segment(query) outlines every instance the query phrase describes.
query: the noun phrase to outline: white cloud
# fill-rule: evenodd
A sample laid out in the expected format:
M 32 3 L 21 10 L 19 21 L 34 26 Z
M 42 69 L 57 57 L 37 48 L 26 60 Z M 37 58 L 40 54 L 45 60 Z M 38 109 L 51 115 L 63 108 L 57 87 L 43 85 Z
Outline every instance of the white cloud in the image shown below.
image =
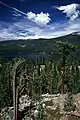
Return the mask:
M 70 22 L 66 29 L 67 31 L 78 32 L 79 31 L 80 33 L 80 26 L 79 28 L 80 24 L 80 20 L 77 20 L 71 23 L 72 22 Z
M 16 11 L 12 10 L 12 15 L 16 17 L 22 17 L 22 14 L 21 14 Z
M 8 29 L 4 28 L 1 30 L 0 31 L 0 41 L 3 40 L 11 40 L 16 37 L 16 34 L 15 33 L 11 33 Z
M 66 14 L 66 15 L 70 20 L 71 21 L 72 21 L 78 18 L 80 13 L 80 5 L 78 4 L 76 4 L 74 3 L 69 5 L 57 7 L 57 9 L 61 11 Z
M 47 25 L 50 21 L 51 20 L 50 17 L 49 13 L 45 13 L 41 12 L 40 14 L 36 14 L 32 12 L 28 12 L 27 15 L 28 19 L 34 22 L 38 25 L 43 27 L 43 26 Z
M 19 14 L 12 14 L 17 17 L 18 15 L 20 17 L 22 15 L 26 16 L 24 17 L 27 18 L 35 23 L 39 26 L 42 27 L 48 24 L 50 21 L 51 20 L 50 17 L 49 13 L 45 13 L 41 12 L 40 14 L 36 14 L 32 12 L 30 12 L 26 13 L 9 5 L 6 4 L 0 1 L 0 5 L 1 4 L 10 9 L 11 9 L 17 13 Z M 21 14 L 21 15 L 20 16 L 20 14 Z
M 62 22 L 46 25 L 45 27 L 41 27 L 37 25 L 33 22 L 29 20 L 25 19 L 27 18 L 23 19 L 23 18 L 18 21 L 19 22 L 10 23 L 4 22 L 0 22 L 1 23 L 0 28 L 0 41 L 3 40 L 10 40 L 14 39 L 12 40 L 17 39 L 15 40 L 20 39 L 36 39 L 43 38 L 47 39 L 52 38 L 63 36 L 69 34 L 73 32 L 77 32 L 79 31 L 80 33 L 80 19 L 77 20 L 71 23 L 72 22 L 68 23 L 67 22 L 65 23 L 66 22 L 62 23 Z
M 31 12 L 29 12 L 28 11 L 27 16 L 29 20 L 35 20 L 36 16 L 36 14 Z

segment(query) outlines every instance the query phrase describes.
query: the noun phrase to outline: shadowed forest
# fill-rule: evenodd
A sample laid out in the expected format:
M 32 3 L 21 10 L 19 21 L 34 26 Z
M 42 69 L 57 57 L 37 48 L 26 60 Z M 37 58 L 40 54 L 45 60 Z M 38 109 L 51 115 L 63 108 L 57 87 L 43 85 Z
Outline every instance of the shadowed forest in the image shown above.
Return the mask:
M 54 43 L 59 54 L 59 58 L 58 60 L 48 59 L 42 56 L 38 57 L 34 60 L 30 58 L 15 58 L 11 60 L 4 59 L 0 59 L 0 112 L 3 108 L 8 107 L 6 108 L 11 107 L 13 106 L 14 110 L 14 114 L 13 116 L 14 120 L 22 120 L 27 112 L 31 111 L 35 106 L 34 104 L 35 102 L 33 101 L 36 101 L 36 105 L 38 100 L 39 104 L 39 112 L 36 118 L 34 117 L 33 116 L 33 120 L 46 120 L 43 114 L 42 110 L 41 99 L 42 99 L 41 96 L 47 94 L 51 95 L 56 94 L 56 95 L 60 93 L 61 94 L 70 94 L 70 95 L 79 93 L 80 91 L 80 61 L 78 60 L 77 59 L 75 53 L 77 49 L 77 47 L 67 42 L 58 41 Z M 24 96 L 27 95 L 31 101 L 30 105 L 26 107 L 24 108 L 26 109 L 21 109 L 19 106 L 20 102 L 19 99 L 23 96 Z M 3 120 L 2 117 L 1 120 Z

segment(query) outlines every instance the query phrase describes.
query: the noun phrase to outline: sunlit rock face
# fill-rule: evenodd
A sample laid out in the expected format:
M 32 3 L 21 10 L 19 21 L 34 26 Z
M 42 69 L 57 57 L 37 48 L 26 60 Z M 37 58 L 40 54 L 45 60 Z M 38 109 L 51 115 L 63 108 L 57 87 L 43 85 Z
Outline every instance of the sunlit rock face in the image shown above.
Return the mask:
M 76 95 L 72 95 L 72 98 L 70 98 L 69 99 L 68 94 L 63 94 L 65 95 L 59 94 L 55 94 L 51 95 L 47 93 L 48 94 L 43 94 L 40 101 L 36 100 L 36 101 L 32 99 L 27 95 L 22 95 L 19 99 L 19 107 L 18 111 L 21 113 L 24 113 L 24 117 L 20 120 L 36 120 L 40 118 L 40 114 L 43 120 L 80 120 L 80 116 L 79 118 L 78 116 L 69 114 L 70 112 L 73 113 L 78 113 L 76 114 L 80 115 L 80 93 L 79 93 Z M 13 120 L 13 107 L 8 107 L 7 109 L 7 107 L 3 109 L 2 110 L 0 114 L 0 120 Z M 69 105 L 71 106 L 64 106 L 66 105 L 70 104 Z M 75 104 L 75 109 L 74 107 Z M 64 108 L 67 107 L 66 109 Z M 69 100 L 70 99 L 72 100 Z M 73 103 L 70 103 L 71 102 Z
M 23 111 L 25 109 L 30 106 L 32 101 L 28 95 L 24 95 L 20 97 L 19 102 L 19 111 Z
M 13 107 L 7 107 L 3 108 L 0 114 L 0 120 L 13 120 Z

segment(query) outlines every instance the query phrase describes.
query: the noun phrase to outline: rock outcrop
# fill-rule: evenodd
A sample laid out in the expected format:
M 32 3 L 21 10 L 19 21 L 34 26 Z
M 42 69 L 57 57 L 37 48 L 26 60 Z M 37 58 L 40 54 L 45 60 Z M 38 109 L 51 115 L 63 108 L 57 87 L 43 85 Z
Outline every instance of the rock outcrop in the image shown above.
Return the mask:
M 19 100 L 19 111 L 24 113 L 24 118 L 23 116 L 22 120 L 38 120 L 39 116 L 41 119 L 42 120 L 80 120 L 80 93 L 76 94 L 78 95 L 72 95 L 72 97 L 70 96 L 72 98 L 69 98 L 68 94 L 60 95 L 62 94 L 54 94 L 52 95 L 48 94 L 42 95 L 40 101 L 36 100 L 36 101 L 32 99 L 27 95 L 21 96 Z M 13 107 L 9 107 L 8 109 L 7 107 L 3 109 L 2 110 L 0 114 L 0 120 L 13 120 Z

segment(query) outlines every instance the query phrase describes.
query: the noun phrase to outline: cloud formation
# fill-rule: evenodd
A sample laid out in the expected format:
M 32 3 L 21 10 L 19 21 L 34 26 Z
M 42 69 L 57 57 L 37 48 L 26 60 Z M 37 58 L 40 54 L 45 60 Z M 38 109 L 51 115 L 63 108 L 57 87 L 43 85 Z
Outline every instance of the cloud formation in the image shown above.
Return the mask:
M 0 1 L 1 4 L 8 8 L 12 10 L 12 12 L 11 10 L 13 16 L 12 17 L 13 20 L 14 18 L 17 19 L 10 22 L 6 21 L 0 21 L 0 40 L 8 40 L 17 39 L 15 40 L 20 39 L 35 39 L 44 38 L 48 39 L 49 38 L 53 38 L 62 36 L 75 32 L 80 32 L 80 18 L 78 18 L 80 13 L 80 5 L 76 4 L 74 4 L 63 6 L 55 7 L 59 10 L 66 14 L 66 16 L 71 20 L 69 21 L 74 21 L 72 22 L 68 22 L 67 20 L 63 21 L 64 20 L 60 21 L 54 22 L 50 16 L 50 15 L 51 14 L 42 12 L 40 13 L 36 13 L 38 14 L 31 12 L 26 12 L 26 13 L 22 11 L 11 6 L 5 4 Z M 53 17 L 55 17 L 54 14 Z
M 46 25 L 46 26 L 42 28 L 38 26 L 31 21 L 31 22 L 26 20 L 26 19 L 25 17 L 23 21 L 23 19 L 17 22 L 12 23 L 2 22 L 0 28 L 0 40 L 10 40 L 15 39 L 13 40 L 17 39 L 15 40 L 20 39 L 35 39 L 44 38 L 46 39 L 58 37 L 70 34 L 74 32 L 80 32 L 80 19 L 75 21 L 76 22 L 68 23 L 62 23 L 62 22 Z
M 66 16 L 71 20 L 69 21 L 73 21 L 79 17 L 80 11 L 80 5 L 78 4 L 76 4 L 74 3 L 69 5 L 57 7 L 56 8 L 66 14 Z
M 16 11 L 12 11 L 12 15 L 16 17 L 22 17 L 22 14 L 21 14 Z
M 28 12 L 27 15 L 28 19 L 34 22 L 38 25 L 43 27 L 43 26 L 47 25 L 50 21 L 51 20 L 50 17 L 49 13 L 45 13 L 41 12 L 40 14 L 36 14 L 32 12 Z

